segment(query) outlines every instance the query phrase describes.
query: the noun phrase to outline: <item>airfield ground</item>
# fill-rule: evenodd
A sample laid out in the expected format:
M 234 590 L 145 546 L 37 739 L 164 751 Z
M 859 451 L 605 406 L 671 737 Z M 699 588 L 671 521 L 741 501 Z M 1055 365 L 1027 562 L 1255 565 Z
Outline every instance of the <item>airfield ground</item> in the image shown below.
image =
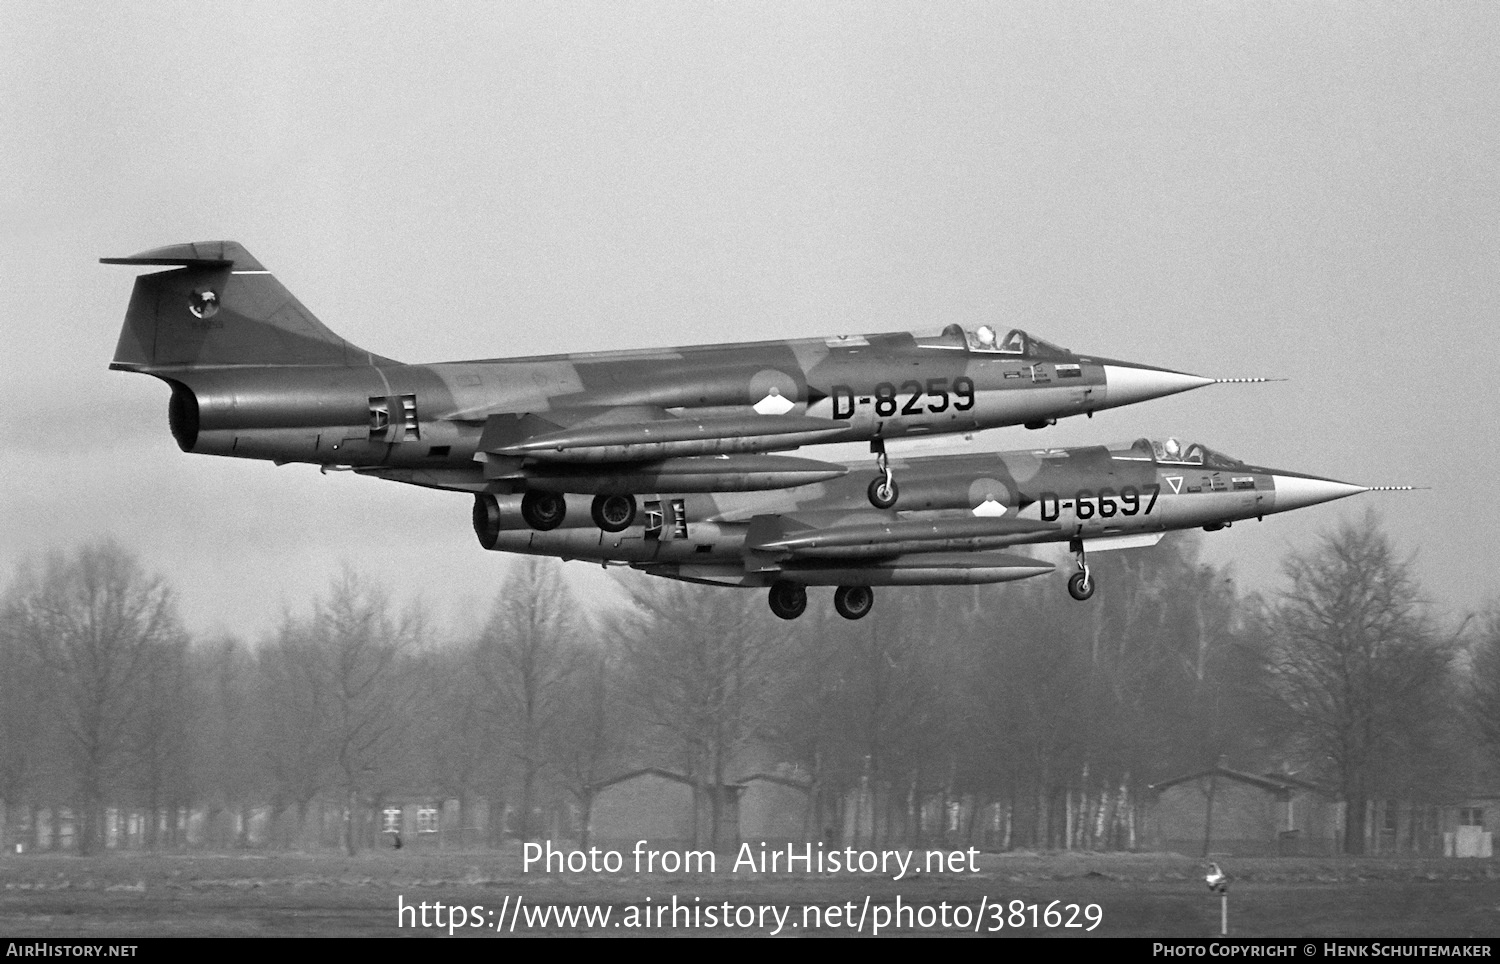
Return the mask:
M 790 909 L 781 936 L 868 934 L 883 907 L 888 921 L 897 901 L 909 908 L 950 906 L 949 919 L 974 919 L 983 905 L 980 934 L 992 930 L 995 900 L 1005 904 L 1003 935 L 1213 937 L 1220 931 L 1220 902 L 1204 885 L 1202 861 L 1179 856 L 1130 854 L 979 855 L 975 872 L 919 876 L 895 882 L 882 875 L 824 876 L 801 874 L 700 873 L 671 875 L 522 873 L 520 851 L 445 853 L 409 849 L 373 851 L 354 858 L 324 854 L 112 854 L 91 858 L 52 855 L 0 856 L 0 936 L 89 938 L 195 936 L 447 936 L 447 927 L 398 927 L 398 904 L 479 907 L 499 918 L 498 927 L 459 927 L 454 935 L 487 936 L 508 933 L 505 909 L 519 897 L 527 908 L 592 906 L 612 908 L 609 926 L 518 925 L 515 934 L 648 935 L 770 934 L 775 926 L 702 927 L 707 906 L 774 905 Z M 1340 937 L 1500 937 L 1500 860 L 1267 858 L 1223 861 L 1234 877 L 1229 896 L 1231 936 Z M 1053 901 L 1102 908 L 1102 922 L 1095 929 L 1031 926 L 1032 903 L 1041 916 Z M 670 905 L 675 895 L 678 904 L 698 907 L 700 927 L 663 924 L 640 929 L 619 926 L 629 911 Z M 973 935 L 976 925 L 920 927 L 897 921 L 884 934 Z M 1024 926 L 1014 927 L 1013 901 L 1023 901 Z M 860 931 L 842 919 L 863 916 Z M 830 910 L 840 926 L 827 926 Z

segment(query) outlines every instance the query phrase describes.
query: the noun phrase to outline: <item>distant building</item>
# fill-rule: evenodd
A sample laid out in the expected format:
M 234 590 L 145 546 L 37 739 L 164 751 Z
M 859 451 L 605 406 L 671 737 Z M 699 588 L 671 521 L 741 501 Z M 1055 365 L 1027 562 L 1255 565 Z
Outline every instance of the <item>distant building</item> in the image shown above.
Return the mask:
M 1500 795 L 1472 794 L 1453 804 L 1441 809 L 1443 852 L 1445 856 L 1489 858 L 1493 856 L 1493 837 L 1500 828 Z
M 739 801 L 740 837 L 745 840 L 772 842 L 801 842 L 818 839 L 821 830 L 811 825 L 811 789 L 808 781 L 794 777 L 768 773 L 758 773 L 743 778 L 738 782 L 743 788 Z
M 591 843 L 600 846 L 627 845 L 643 839 L 665 848 L 713 845 L 711 804 L 707 792 L 695 797 L 693 780 L 685 775 L 656 767 L 648 767 L 625 773 L 595 785 L 591 814 Z M 723 785 L 718 846 L 731 846 L 739 841 L 739 804 L 746 787 L 742 782 Z
M 1256 775 L 1234 770 L 1222 765 L 1163 781 L 1148 788 L 1152 796 L 1146 844 L 1152 848 L 1199 856 L 1206 852 L 1250 856 L 1286 854 L 1331 854 L 1337 852 L 1342 821 L 1342 807 L 1330 792 L 1311 783 L 1285 774 Z
M 398 836 L 404 846 L 443 848 L 464 846 L 468 842 L 461 826 L 459 801 L 432 795 L 413 794 L 387 796 L 379 803 L 378 826 L 383 842 L 392 845 Z

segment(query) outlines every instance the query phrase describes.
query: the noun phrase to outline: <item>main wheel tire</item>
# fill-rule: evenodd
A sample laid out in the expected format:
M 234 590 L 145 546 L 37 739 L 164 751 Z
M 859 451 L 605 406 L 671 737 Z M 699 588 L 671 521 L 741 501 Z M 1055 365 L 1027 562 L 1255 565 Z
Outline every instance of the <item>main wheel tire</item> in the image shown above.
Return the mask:
M 883 474 L 872 481 L 867 491 L 869 500 L 876 508 L 887 509 L 895 505 L 899 497 L 899 488 L 893 478 L 888 482 Z
M 1070 594 L 1075 600 L 1084 601 L 1088 599 L 1093 595 L 1096 584 L 1094 580 L 1087 578 L 1085 572 L 1076 572 L 1069 578 L 1067 586 Z
M 591 515 L 594 522 L 603 531 L 613 533 L 625 530 L 634 522 L 637 512 L 637 504 L 634 496 L 629 494 L 597 495 L 592 502 Z
M 769 595 L 769 602 L 772 612 L 780 618 L 788 620 L 796 619 L 805 611 L 807 604 L 806 588 L 800 585 L 786 581 L 778 581 L 772 585 Z
M 844 586 L 837 589 L 834 596 L 834 606 L 839 615 L 849 620 L 860 620 L 872 610 L 874 600 L 873 589 L 867 586 Z
M 539 531 L 546 531 L 557 528 L 566 518 L 566 502 L 564 496 L 558 493 L 529 491 L 522 497 L 521 512 L 524 521 L 532 528 Z

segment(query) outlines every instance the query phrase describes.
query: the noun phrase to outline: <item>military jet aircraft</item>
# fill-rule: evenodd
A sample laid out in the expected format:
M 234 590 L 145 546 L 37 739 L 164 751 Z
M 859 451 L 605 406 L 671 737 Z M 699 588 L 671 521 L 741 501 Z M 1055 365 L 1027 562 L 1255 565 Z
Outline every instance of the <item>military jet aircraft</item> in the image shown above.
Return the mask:
M 866 467 L 820 483 L 782 492 L 667 496 L 647 502 L 642 523 L 615 534 L 581 523 L 545 532 L 532 531 L 523 521 L 517 496 L 476 495 L 473 524 L 483 548 L 630 565 L 651 574 L 695 582 L 770 588 L 770 607 L 780 618 L 793 619 L 805 611 L 807 586 L 835 586 L 834 607 L 844 617 L 857 620 L 871 611 L 874 586 L 994 583 L 1029 578 L 1055 569 L 1051 564 L 1001 551 L 1020 545 L 1067 542 L 1078 566 L 1068 581 L 1069 594 L 1081 601 L 1092 597 L 1096 584 L 1087 565 L 1087 552 L 1155 545 L 1167 531 L 1196 528 L 1215 531 L 1243 521 L 1376 490 L 1316 476 L 1250 465 L 1199 444 L 1141 438 L 1128 444 L 918 458 L 898 463 L 904 487 L 900 510 L 874 510 L 864 501 L 864 485 L 881 470 Z
M 577 522 L 578 510 L 600 531 L 624 532 L 637 522 L 637 495 L 767 490 L 834 480 L 850 471 L 844 464 L 767 453 L 827 442 L 870 441 L 879 470 L 862 495 L 877 508 L 895 506 L 900 493 L 884 449 L 886 439 L 1015 425 L 1039 428 L 1061 419 L 1211 385 L 1216 379 L 1062 350 L 1017 328 L 1002 337 L 986 325 L 970 331 L 953 324 L 934 335 L 886 334 L 430 364 L 403 364 L 359 348 L 328 329 L 237 242 L 216 241 L 163 247 L 103 263 L 176 268 L 138 276 L 111 368 L 154 375 L 170 384 L 169 426 L 183 451 L 321 465 L 429 487 L 518 498 L 525 525 L 540 532 Z M 594 496 L 571 516 L 569 493 Z

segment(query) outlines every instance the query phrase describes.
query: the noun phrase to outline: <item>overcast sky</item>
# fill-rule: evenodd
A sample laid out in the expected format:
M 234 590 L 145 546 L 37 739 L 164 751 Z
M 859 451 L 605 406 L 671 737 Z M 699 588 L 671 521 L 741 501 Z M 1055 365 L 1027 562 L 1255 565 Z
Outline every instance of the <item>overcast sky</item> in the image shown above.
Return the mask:
M 1233 565 L 1242 588 L 1275 588 L 1279 557 L 1372 504 L 1445 613 L 1462 613 L 1500 595 L 1496 366 L 1500 350 L 1500 12 L 1496 3 L 910 3 L 62 4 L 0 3 L 0 370 L 6 426 L 0 466 L 0 585 L 24 557 L 112 533 L 175 583 L 191 629 L 259 634 L 323 589 L 346 560 L 407 597 L 420 594 L 447 620 L 488 605 L 506 561 L 476 545 L 466 497 L 293 466 L 180 454 L 166 427 L 167 386 L 149 377 L 108 371 L 135 270 L 96 261 L 180 241 L 238 239 L 333 329 L 373 352 L 418 361 L 990 324 L 1022 327 L 1070 348 L 1213 376 L 1284 376 L 1272 386 L 1218 386 L 1037 431 L 1000 430 L 981 437 L 995 448 L 1102 442 L 1176 433 L 1250 461 L 1364 484 L 1430 484 L 1431 492 L 1364 496 L 1205 536 L 1207 558 Z

